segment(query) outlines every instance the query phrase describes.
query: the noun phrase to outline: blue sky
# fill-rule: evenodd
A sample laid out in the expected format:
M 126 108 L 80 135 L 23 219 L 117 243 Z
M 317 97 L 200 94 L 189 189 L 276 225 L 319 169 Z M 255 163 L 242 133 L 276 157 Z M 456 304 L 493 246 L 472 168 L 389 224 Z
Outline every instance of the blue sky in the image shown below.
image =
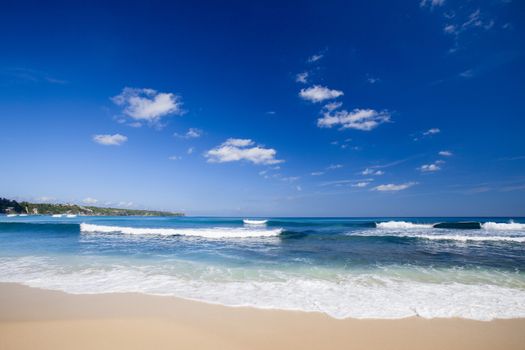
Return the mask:
M 1 195 L 19 199 L 55 202 L 71 202 L 120 207 L 182 210 L 191 215 L 288 216 L 525 215 L 525 50 L 524 31 L 525 3 L 518 1 L 485 1 L 417 0 L 389 2 L 381 1 L 171 2 L 70 2 L 2 2 L 0 14 L 0 95 Z

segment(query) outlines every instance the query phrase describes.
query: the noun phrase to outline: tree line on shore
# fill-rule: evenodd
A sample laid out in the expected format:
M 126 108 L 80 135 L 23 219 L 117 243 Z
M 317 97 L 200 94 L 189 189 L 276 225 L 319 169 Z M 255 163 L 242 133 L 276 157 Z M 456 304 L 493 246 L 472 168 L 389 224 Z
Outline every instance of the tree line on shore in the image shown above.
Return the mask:
M 111 208 L 88 206 L 83 206 L 75 204 L 36 203 L 32 203 L 24 201 L 20 202 L 0 197 L 0 213 L 5 214 L 22 214 L 43 215 L 66 214 L 84 215 L 105 216 L 183 216 L 183 213 L 149 210 L 131 209 Z

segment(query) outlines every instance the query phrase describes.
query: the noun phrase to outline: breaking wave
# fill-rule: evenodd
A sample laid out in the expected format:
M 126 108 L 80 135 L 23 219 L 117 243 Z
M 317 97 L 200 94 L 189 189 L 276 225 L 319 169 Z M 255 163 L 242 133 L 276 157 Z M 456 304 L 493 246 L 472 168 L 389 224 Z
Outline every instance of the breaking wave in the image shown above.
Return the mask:
M 401 221 L 389 221 L 376 223 L 377 230 L 367 230 L 356 232 L 349 232 L 347 236 L 368 237 L 390 237 L 435 240 L 444 240 L 464 242 L 506 242 L 525 243 L 525 224 L 512 222 L 507 223 L 485 222 L 487 223 L 471 222 L 446 222 L 434 224 L 424 224 Z
M 243 222 L 244 224 L 249 225 L 266 225 L 266 224 L 268 220 L 256 220 L 244 219 Z
M 209 238 L 237 238 L 260 237 L 271 237 L 280 235 L 284 230 L 280 228 L 276 229 L 263 229 L 248 227 L 225 227 L 203 228 L 144 228 L 130 227 L 110 226 L 82 223 L 80 226 L 80 231 L 84 233 L 116 233 L 132 235 L 150 235 L 173 236 L 193 236 Z
M 402 237 L 416 238 L 432 240 L 448 240 L 464 242 L 473 241 L 477 241 L 484 242 L 482 241 L 505 242 L 514 242 L 521 243 L 525 242 L 525 237 L 505 236 L 494 236 L 472 235 L 459 235 L 439 234 L 434 235 L 403 235 Z
M 431 228 L 434 226 L 431 224 L 419 224 L 403 221 L 389 221 L 387 222 L 382 222 L 376 223 L 376 227 L 378 228 L 385 229 L 414 229 L 427 228 Z
M 508 223 L 487 222 L 483 224 L 482 223 L 481 227 L 486 230 L 503 230 L 501 231 L 508 230 L 525 230 L 525 224 L 521 223 L 516 223 L 512 221 Z

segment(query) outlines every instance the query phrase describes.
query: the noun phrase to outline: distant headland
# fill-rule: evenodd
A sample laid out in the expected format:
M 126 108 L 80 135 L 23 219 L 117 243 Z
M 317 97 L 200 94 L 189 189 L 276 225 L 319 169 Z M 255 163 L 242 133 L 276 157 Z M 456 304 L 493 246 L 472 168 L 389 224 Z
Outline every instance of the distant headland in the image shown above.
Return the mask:
M 32 203 L 24 201 L 20 202 L 4 198 L 0 198 L 0 214 L 17 214 L 40 215 L 78 215 L 101 216 L 184 216 L 185 213 L 148 210 L 113 208 L 106 207 L 84 206 L 73 204 Z

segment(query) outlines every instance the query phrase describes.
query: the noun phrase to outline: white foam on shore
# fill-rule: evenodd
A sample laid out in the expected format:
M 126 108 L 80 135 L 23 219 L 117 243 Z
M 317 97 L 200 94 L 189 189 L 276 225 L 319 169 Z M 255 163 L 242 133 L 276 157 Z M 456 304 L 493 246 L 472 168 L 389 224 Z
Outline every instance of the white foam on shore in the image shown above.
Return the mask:
M 209 238 L 239 238 L 262 237 L 268 237 L 277 236 L 283 232 L 282 228 L 270 229 L 263 229 L 247 227 L 225 227 L 203 228 L 143 228 L 131 227 L 109 226 L 81 223 L 80 228 L 81 232 L 86 233 L 116 233 L 132 235 L 153 235 L 172 236 L 176 235 L 187 236 L 193 236 Z
M 403 221 L 390 221 L 386 222 L 382 222 L 376 223 L 376 227 L 382 229 L 414 229 L 429 228 L 433 228 L 433 224 L 417 224 L 409 222 Z
M 330 279 L 324 279 L 285 273 L 281 271 L 274 273 L 279 277 L 265 280 L 231 280 L 231 270 L 212 266 L 204 274 L 197 271 L 174 271 L 162 266 L 134 266 L 130 264 L 91 264 L 75 268 L 69 265 L 64 265 L 51 258 L 25 257 L 21 258 L 0 258 L 0 281 L 21 283 L 34 287 L 58 290 L 76 294 L 86 294 L 134 292 L 154 295 L 173 296 L 229 306 L 247 306 L 265 309 L 276 309 L 321 312 L 335 318 L 372 318 L 393 319 L 417 316 L 428 318 L 445 318 L 458 317 L 485 321 L 498 318 L 516 318 L 525 317 L 525 290 L 521 281 L 516 287 L 477 283 L 460 283 L 454 280 L 437 283 L 417 281 L 404 278 L 368 273 L 342 274 Z M 204 279 L 211 271 L 215 275 L 220 274 L 223 278 Z

